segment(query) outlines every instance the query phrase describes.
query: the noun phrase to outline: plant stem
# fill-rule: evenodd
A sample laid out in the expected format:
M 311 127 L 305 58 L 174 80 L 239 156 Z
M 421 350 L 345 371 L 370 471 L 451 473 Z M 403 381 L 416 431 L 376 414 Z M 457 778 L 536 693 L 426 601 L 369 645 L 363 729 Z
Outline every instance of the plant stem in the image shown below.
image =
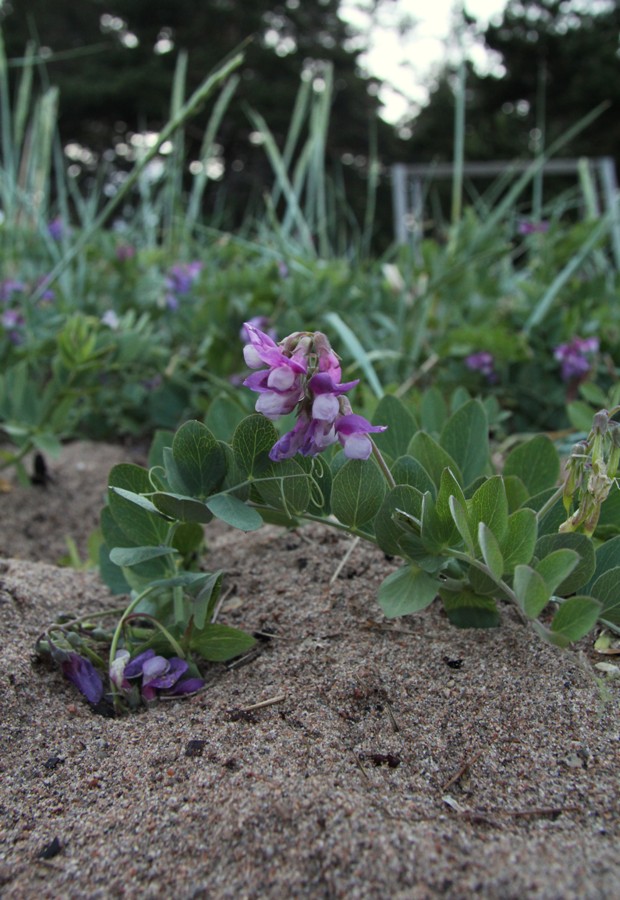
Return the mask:
M 539 522 L 545 514 L 554 506 L 558 499 L 562 498 L 564 486 L 562 484 L 554 493 L 536 513 L 536 518 Z
M 151 622 L 155 627 L 159 629 L 171 646 L 174 651 L 179 657 L 184 658 L 186 655 L 179 643 L 163 624 L 154 617 L 146 614 L 135 614 L 140 618 L 144 618 Z M 127 621 L 134 616 L 125 617 L 125 621 Z
M 156 590 L 158 586 L 150 585 L 141 592 L 128 604 L 120 618 L 115 629 L 110 647 L 109 658 L 109 667 L 111 668 L 117 653 L 118 644 L 124 623 L 133 612 L 141 601 L 152 592 Z M 115 704 L 117 699 L 118 693 L 115 685 L 112 682 L 112 693 Z
M 369 438 L 371 442 L 373 454 L 378 465 L 385 478 L 389 488 L 393 489 L 396 485 L 395 481 L 389 468 L 384 458 L 373 439 Z
M 451 548 L 447 548 L 446 555 L 464 562 L 477 568 L 493 581 L 502 591 L 515 607 L 523 623 L 527 624 L 531 624 L 523 612 L 518 602 L 517 596 L 504 580 L 496 578 L 485 563 L 463 552 Z

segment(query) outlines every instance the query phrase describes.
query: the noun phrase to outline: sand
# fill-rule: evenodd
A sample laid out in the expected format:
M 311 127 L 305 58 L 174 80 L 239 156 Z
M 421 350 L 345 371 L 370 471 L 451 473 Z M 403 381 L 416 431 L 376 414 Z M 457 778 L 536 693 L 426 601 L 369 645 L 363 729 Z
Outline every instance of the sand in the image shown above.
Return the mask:
M 96 715 L 61 673 L 34 658 L 35 639 L 60 610 L 81 612 L 118 604 L 93 572 L 58 567 L 69 534 L 85 556 L 87 535 L 96 525 L 109 469 L 116 461 L 141 458 L 120 447 L 76 443 L 48 466 L 53 480 L 44 488 L 12 486 L 0 496 L 0 619 L 4 646 L 0 671 L 0 895 L 4 898 L 108 897 L 243 898 L 602 898 L 620 897 L 620 681 L 598 673 L 592 636 L 567 652 L 545 646 L 505 608 L 500 629 L 467 632 L 450 626 L 437 603 L 420 615 L 387 622 L 376 603 L 377 585 L 397 565 L 370 546 L 357 545 L 335 579 L 337 568 L 349 548 L 349 540 L 315 524 L 290 533 L 270 526 L 248 536 L 223 528 L 213 529 L 205 566 L 225 569 L 227 598 L 219 621 L 272 635 L 241 665 L 211 665 L 205 691 L 184 701 L 160 701 L 147 710 L 115 720 Z

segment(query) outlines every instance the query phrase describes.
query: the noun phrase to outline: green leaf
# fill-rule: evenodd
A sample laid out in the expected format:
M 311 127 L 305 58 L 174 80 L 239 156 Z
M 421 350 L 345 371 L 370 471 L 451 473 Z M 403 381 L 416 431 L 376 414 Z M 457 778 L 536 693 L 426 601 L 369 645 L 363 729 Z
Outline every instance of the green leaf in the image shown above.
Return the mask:
M 595 556 L 593 542 L 583 534 L 575 533 L 558 533 L 560 534 L 545 535 L 538 540 L 535 549 L 535 555 L 538 559 L 542 559 L 556 550 L 564 548 L 576 551 L 580 557 L 580 561 L 571 573 L 557 588 L 555 593 L 560 596 L 566 596 L 573 593 L 588 582 L 595 570 Z
M 616 536 L 602 544 L 596 549 L 595 558 L 595 571 L 592 577 L 583 587 L 583 592 L 590 594 L 592 586 L 597 579 L 608 570 L 620 566 L 620 536 Z
M 117 595 L 129 594 L 131 589 L 120 568 L 111 562 L 109 556 L 109 547 L 104 543 L 99 550 L 99 557 L 98 561 L 99 567 L 99 573 L 101 578 L 112 594 Z
M 203 526 L 197 523 L 188 522 L 186 523 L 180 523 L 176 526 L 171 543 L 174 548 L 178 551 L 189 565 L 204 548 L 205 542 L 205 534 Z
M 466 506 L 458 501 L 456 497 L 452 496 L 449 499 L 449 507 L 451 515 L 459 533 L 466 546 L 469 553 L 475 556 L 475 546 L 471 530 L 469 517 L 466 511 Z
M 536 564 L 535 569 L 544 579 L 550 592 L 554 594 L 557 588 L 571 573 L 575 568 L 579 562 L 580 558 L 579 554 L 573 550 L 562 548 L 552 552 L 543 558 Z
M 392 395 L 385 395 L 379 402 L 372 419 L 373 424 L 388 426 L 386 431 L 373 435 L 373 439 L 381 452 L 387 454 L 393 459 L 405 454 L 408 446 L 417 426 L 413 415 L 400 399 Z
M 108 503 L 110 511 L 119 529 L 127 536 L 121 544 L 125 546 L 141 546 L 165 544 L 170 525 L 159 512 L 155 509 L 147 498 L 140 498 L 141 493 L 149 493 L 151 489 L 147 471 L 132 464 L 120 464 L 112 468 L 109 477 Z
M 497 539 L 491 530 L 481 521 L 478 527 L 478 540 L 482 553 L 483 558 L 494 579 L 498 581 L 501 580 L 504 569 L 504 560 Z
M 422 497 L 419 491 L 409 485 L 401 484 L 392 489 L 386 496 L 374 520 L 374 526 L 375 534 L 379 547 L 386 553 L 393 556 L 397 556 L 401 554 L 399 542 L 404 533 L 402 526 L 395 519 L 395 513 L 398 509 L 403 510 L 418 519 L 421 513 Z
M 583 637 L 595 626 L 601 610 L 601 603 L 589 596 L 574 596 L 564 601 L 554 616 L 550 627 L 552 633 L 560 635 L 569 642 L 576 641 Z
M 479 476 L 486 473 L 490 459 L 488 436 L 488 425 L 486 413 L 481 403 L 477 400 L 470 400 L 462 406 L 448 419 L 442 430 L 439 442 L 441 446 L 456 462 L 462 475 L 462 483 L 467 486 Z
M 594 598 L 601 602 L 602 606 L 600 614 L 600 618 L 617 625 L 620 625 L 620 567 L 614 567 L 606 571 L 597 578 L 590 592 Z
M 492 598 L 480 596 L 467 589 L 456 592 L 452 592 L 442 588 L 439 592 L 442 599 L 445 611 L 450 622 L 455 626 L 461 628 L 483 628 L 498 627 L 500 620 L 495 602 Z
M 387 618 L 392 618 L 417 612 L 424 609 L 430 605 L 438 594 L 438 581 L 414 565 L 407 565 L 390 574 L 382 583 L 379 589 L 378 602 Z
M 273 423 L 261 415 L 257 414 L 244 418 L 236 428 L 232 438 L 232 446 L 235 463 L 245 479 L 252 479 L 260 475 L 263 470 L 271 464 L 268 454 L 271 449 L 278 439 L 278 434 Z
M 516 510 L 508 518 L 508 524 L 506 533 L 500 543 L 500 548 L 504 557 L 504 572 L 510 574 L 518 564 L 526 564 L 530 562 L 534 553 L 537 537 L 537 523 L 536 516 L 533 510 L 525 508 Z
M 605 392 L 596 384 L 592 382 L 584 381 L 579 387 L 579 394 L 597 409 L 603 408 L 608 405 L 608 398 Z M 590 426 L 585 430 L 589 432 L 592 422 L 590 422 Z M 591 420 L 594 415 L 594 411 L 592 411 Z
M 193 630 L 190 640 L 190 648 L 206 660 L 213 662 L 225 662 L 250 650 L 255 644 L 255 639 L 250 635 L 238 629 L 228 626 L 216 623 L 206 625 L 202 630 Z
M 567 404 L 567 415 L 570 423 L 576 431 L 588 433 L 592 426 L 592 421 L 595 410 L 587 403 L 583 401 L 575 401 Z
M 290 517 L 305 512 L 309 505 L 311 494 L 309 477 L 301 466 L 294 460 L 290 459 L 272 465 L 264 470 L 260 478 L 255 481 L 256 488 L 266 504 L 278 510 L 282 510 Z
M 186 496 L 187 488 L 183 480 L 181 472 L 173 455 L 172 446 L 162 446 L 163 467 L 165 475 L 164 479 L 171 492 L 175 493 L 181 496 Z
M 156 466 L 164 466 L 164 448 L 171 448 L 174 436 L 174 432 L 160 429 L 155 432 L 149 451 L 148 458 L 148 467 L 150 469 Z
M 431 477 L 419 461 L 411 456 L 405 455 L 398 458 L 391 467 L 391 472 L 396 485 L 405 484 L 412 486 L 422 493 L 422 494 L 429 490 L 435 497 L 437 489 Z
M 148 493 L 150 490 L 150 482 L 147 470 L 134 464 L 128 463 L 122 463 L 114 466 L 110 472 L 108 481 L 109 487 L 118 487 L 138 494 L 143 493 Z
M 189 572 L 185 571 L 152 581 L 152 586 L 167 588 L 183 587 L 185 589 L 190 590 L 194 588 L 198 585 L 204 582 L 206 573 L 194 572 Z
M 423 545 L 430 554 L 438 553 L 444 548 L 458 541 L 459 534 L 450 514 L 448 505 L 449 497 L 446 497 L 446 501 L 442 509 L 445 515 L 440 515 L 438 508 L 429 491 L 423 494 L 421 518 L 421 537 Z
M 172 445 L 172 454 L 181 480 L 185 487 L 183 493 L 195 499 L 207 497 L 223 480 L 226 469 L 225 455 L 218 441 L 205 425 L 195 420 L 184 423 L 175 434 Z
M 119 487 L 111 486 L 109 489 L 113 494 L 122 498 L 137 507 L 153 515 L 160 515 L 160 512 L 150 499 L 140 494 Z
M 602 506 L 598 523 L 595 533 L 595 537 L 609 540 L 620 532 L 620 488 L 616 480 Z
M 182 522 L 206 524 L 212 520 L 213 516 L 204 502 L 189 497 L 171 493 L 158 492 L 152 495 L 152 501 L 157 510 L 172 518 Z
M 537 618 L 550 601 L 551 597 L 551 592 L 542 574 L 527 565 L 517 565 L 514 570 L 513 589 L 522 610 L 529 618 Z
M 473 533 L 477 536 L 479 523 L 484 522 L 493 533 L 501 545 L 508 529 L 508 504 L 502 476 L 493 476 L 482 483 L 468 503 L 469 513 Z
M 553 632 L 537 620 L 533 620 L 531 624 L 535 632 L 542 640 L 551 645 L 564 649 L 569 645 L 570 641 L 567 637 L 562 634 Z
M 548 510 L 538 520 L 538 531 L 539 537 L 551 534 L 556 534 L 560 526 L 566 519 L 566 512 L 560 495 Z M 538 494 L 534 495 L 522 504 L 524 508 L 529 508 L 537 512 L 557 493 L 557 488 L 552 487 Z
M 467 574 L 467 579 L 470 587 L 476 595 L 487 596 L 491 596 L 496 599 L 505 597 L 504 591 L 498 584 L 496 580 L 473 564 L 468 567 Z
M 517 446 L 508 456 L 505 463 L 503 472 L 504 476 L 515 475 L 521 479 L 532 496 L 557 483 L 560 472 L 560 461 L 559 456 L 551 440 L 546 435 L 538 435 L 526 442 Z
M 386 493 L 386 485 L 384 477 L 373 460 L 360 460 L 350 459 L 340 468 L 333 481 L 331 497 L 331 506 L 333 514 L 343 523 L 353 528 L 357 528 L 372 519 L 381 507 Z
M 262 519 L 258 511 L 248 506 L 242 501 L 230 494 L 221 493 L 210 496 L 206 502 L 207 507 L 217 518 L 242 531 L 251 531 L 259 529 L 263 523 Z
M 441 392 L 438 388 L 433 386 L 427 389 L 422 397 L 420 408 L 420 416 L 421 426 L 426 432 L 439 434 L 448 415 L 448 408 Z
M 245 410 L 225 394 L 222 393 L 215 397 L 209 406 L 205 419 L 205 423 L 217 440 L 229 441 L 234 431 L 234 430 L 246 415 Z
M 454 459 L 428 434 L 424 432 L 417 432 L 411 441 L 407 453 L 418 461 L 429 475 L 435 485 L 439 486 L 442 472 L 446 468 L 450 468 L 461 485 L 462 477 L 459 469 Z
M 43 453 L 52 457 L 53 458 L 57 458 L 60 454 L 63 446 L 57 436 L 49 432 L 38 432 L 33 435 L 32 440 L 34 447 Z
M 200 631 L 205 627 L 205 623 L 210 621 L 221 590 L 223 577 L 223 573 L 221 571 L 213 573 L 205 573 L 206 577 L 198 593 L 193 600 L 192 613 L 195 627 Z
M 503 476 L 508 503 L 509 514 L 524 506 L 530 505 L 527 502 L 530 495 L 529 492 L 521 479 L 514 475 Z
M 436 500 L 436 511 L 440 520 L 446 527 L 452 536 L 451 540 L 458 541 L 458 531 L 455 527 L 450 508 L 450 498 L 454 497 L 464 509 L 466 506 L 466 500 L 460 485 L 451 469 L 445 468 L 441 475 L 439 489 Z
M 141 547 L 116 547 L 111 550 L 109 554 L 110 560 L 116 565 L 122 567 L 131 567 L 158 557 L 177 555 L 176 551 L 170 546 L 145 546 Z

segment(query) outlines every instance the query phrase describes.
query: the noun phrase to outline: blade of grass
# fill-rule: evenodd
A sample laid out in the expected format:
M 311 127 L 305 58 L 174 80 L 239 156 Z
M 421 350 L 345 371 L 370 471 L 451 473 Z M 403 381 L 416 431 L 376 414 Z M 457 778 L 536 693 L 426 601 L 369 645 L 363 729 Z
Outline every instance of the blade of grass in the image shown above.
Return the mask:
M 369 359 L 368 354 L 354 333 L 346 324 L 337 313 L 331 312 L 325 315 L 325 319 L 328 323 L 338 334 L 352 357 L 357 363 L 362 370 L 370 386 L 377 397 L 380 398 L 385 394 L 376 373 Z
M 571 258 L 569 262 L 556 277 L 528 318 L 523 329 L 525 334 L 542 322 L 560 291 L 571 277 L 579 268 L 609 227 L 610 216 L 606 215 L 598 223 L 591 233 L 589 237 L 582 245 L 577 253 Z
M 223 87 L 215 104 L 204 134 L 199 156 L 199 160 L 202 164 L 202 168 L 195 177 L 189 199 L 186 220 L 187 235 L 191 234 L 197 222 L 205 189 L 209 178 L 205 165 L 210 157 L 216 136 L 225 112 L 240 81 L 239 76 L 233 76 Z
M 113 196 L 87 229 L 81 232 L 78 238 L 35 291 L 32 296 L 33 301 L 38 300 L 49 287 L 86 245 L 94 233 L 105 224 L 111 214 L 139 181 L 140 177 L 150 162 L 157 154 L 162 146 L 190 116 L 194 114 L 199 107 L 224 79 L 240 66 L 243 60 L 243 52 L 238 52 L 205 79 L 179 111 L 177 115 L 166 124 L 160 133 L 157 141 L 135 166 L 114 197 Z
M 248 115 L 255 129 L 263 135 L 265 149 L 290 213 L 293 217 L 305 250 L 314 255 L 314 249 L 312 235 L 301 208 L 298 194 L 291 183 L 284 161 L 273 136 L 264 118 L 258 113 L 252 110 L 248 110 Z

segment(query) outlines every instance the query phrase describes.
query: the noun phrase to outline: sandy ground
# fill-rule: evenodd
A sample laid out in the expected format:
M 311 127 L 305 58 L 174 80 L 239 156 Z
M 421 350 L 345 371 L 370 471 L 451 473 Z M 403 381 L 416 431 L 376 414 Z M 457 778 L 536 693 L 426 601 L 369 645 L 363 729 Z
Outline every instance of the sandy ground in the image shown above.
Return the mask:
M 348 546 L 348 540 L 315 526 L 289 533 L 269 527 L 248 536 L 218 528 L 205 564 L 227 569 L 228 599 L 220 621 L 274 634 L 244 666 L 212 666 L 205 692 L 182 702 L 161 702 L 143 712 L 117 720 L 96 716 L 61 674 L 34 660 L 33 646 L 40 631 L 61 610 L 81 612 L 116 603 L 94 573 L 57 567 L 70 534 L 84 555 L 87 535 L 96 524 L 110 466 L 131 456 L 122 448 L 77 444 L 51 465 L 48 487 L 13 487 L 0 495 L 0 618 L 3 648 L 0 675 L 0 894 L 4 898 L 56 897 L 239 898 L 601 898 L 620 897 L 620 680 L 596 680 L 591 639 L 567 653 L 546 647 L 505 610 L 501 629 L 462 632 L 450 626 L 437 605 L 419 616 L 386 623 L 375 601 L 378 584 L 395 566 L 371 548 L 357 545 L 335 581 L 333 575 Z

